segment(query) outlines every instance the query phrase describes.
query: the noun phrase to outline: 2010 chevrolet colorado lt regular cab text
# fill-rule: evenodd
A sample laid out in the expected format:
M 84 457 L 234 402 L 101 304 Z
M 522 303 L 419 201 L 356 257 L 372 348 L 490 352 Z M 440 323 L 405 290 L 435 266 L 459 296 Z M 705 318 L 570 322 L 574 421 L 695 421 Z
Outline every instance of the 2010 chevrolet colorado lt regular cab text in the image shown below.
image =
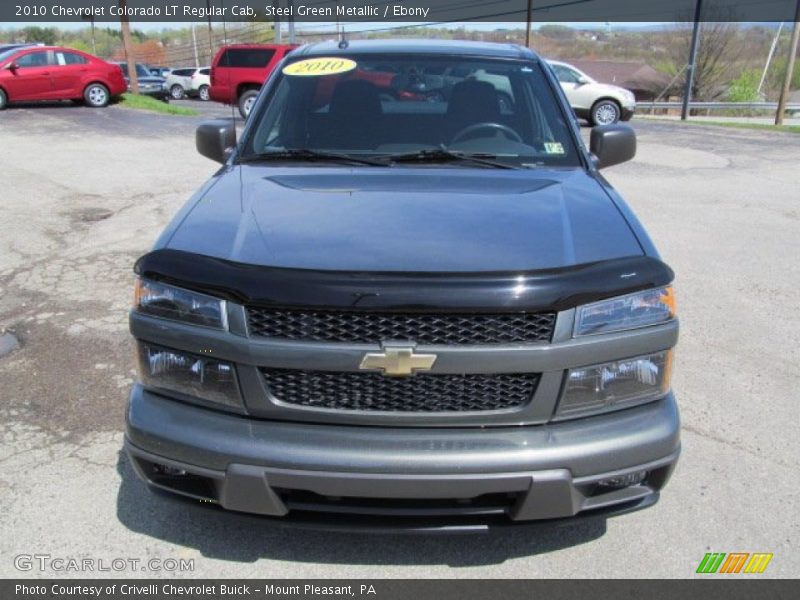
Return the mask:
M 459 42 L 355 41 L 306 46 L 289 54 L 265 85 L 238 142 L 231 121 L 212 121 L 197 128 L 197 149 L 224 165 L 178 213 L 150 252 L 139 259 L 131 331 L 137 342 L 140 379 L 130 395 L 125 446 L 138 473 L 151 486 L 249 513 L 323 522 L 333 513 L 376 524 L 416 527 L 419 522 L 468 526 L 620 513 L 654 504 L 679 455 L 679 417 L 669 382 L 678 330 L 670 270 L 627 205 L 597 170 L 632 158 L 636 139 L 628 124 L 593 128 L 589 151 L 584 147 L 575 118 L 550 68 L 531 51 L 515 46 Z

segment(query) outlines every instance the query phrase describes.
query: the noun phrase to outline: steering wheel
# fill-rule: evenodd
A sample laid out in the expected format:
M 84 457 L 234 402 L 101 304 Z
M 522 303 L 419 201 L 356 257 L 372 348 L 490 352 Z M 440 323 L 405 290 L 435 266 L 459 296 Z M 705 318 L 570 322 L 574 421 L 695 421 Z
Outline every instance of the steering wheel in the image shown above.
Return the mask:
M 484 129 L 489 129 L 503 132 L 503 133 L 508 134 L 508 137 L 516 142 L 523 143 L 523 141 L 519 134 L 513 129 L 503 124 L 494 122 L 483 122 L 468 126 L 460 131 L 452 138 L 451 143 L 452 144 L 457 142 L 471 133 Z

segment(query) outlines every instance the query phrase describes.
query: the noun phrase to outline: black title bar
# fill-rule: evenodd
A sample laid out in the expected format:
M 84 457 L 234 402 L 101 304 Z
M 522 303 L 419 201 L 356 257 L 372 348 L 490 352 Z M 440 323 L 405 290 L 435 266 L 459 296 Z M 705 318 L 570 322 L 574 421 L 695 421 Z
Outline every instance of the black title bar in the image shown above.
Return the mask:
M 417 580 L 204 580 L 178 579 L 169 580 L 141 579 L 115 580 L 85 579 L 41 580 L 0 580 L 0 597 L 6 600 L 84 600 L 96 598 L 102 600 L 212 600 L 227 599 L 336 600 L 405 600 L 409 598 L 445 600 L 528 599 L 545 598 L 563 600 L 605 599 L 670 599 L 703 598 L 707 600 L 750 600 L 754 598 L 790 599 L 795 597 L 798 590 L 797 581 L 756 579 L 751 575 L 733 575 L 726 579 L 680 580 Z
M 127 0 L 125 15 L 131 22 L 216 22 L 252 21 L 339 22 L 408 23 L 527 22 L 529 15 L 533 22 L 686 22 L 693 21 L 697 0 L 531 0 L 451 0 Z M 119 22 L 122 11 L 119 0 L 3 0 L 0 4 L 0 22 L 76 22 L 93 20 L 97 22 Z M 702 21 L 751 22 L 770 22 L 794 20 L 796 0 L 703 0 L 701 15 Z

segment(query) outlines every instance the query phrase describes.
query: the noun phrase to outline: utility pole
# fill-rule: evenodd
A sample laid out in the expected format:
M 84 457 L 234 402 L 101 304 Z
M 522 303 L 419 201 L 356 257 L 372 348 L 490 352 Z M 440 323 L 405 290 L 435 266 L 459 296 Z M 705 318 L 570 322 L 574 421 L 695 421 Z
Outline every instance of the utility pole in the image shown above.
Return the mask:
M 342 37 L 340 31 L 340 24 L 338 12 L 338 1 L 340 0 L 335 0 L 336 22 L 336 31 L 337 41 L 341 41 Z
M 124 50 L 128 73 L 130 89 L 132 93 L 139 94 L 138 80 L 136 70 L 136 59 L 133 52 L 129 24 L 129 20 L 126 14 L 127 10 L 127 4 L 126 0 L 118 0 L 120 12 L 120 18 L 123 42 Z
M 288 25 L 289 43 L 294 45 L 296 40 L 295 35 L 295 23 L 293 14 L 293 0 L 287 0 L 287 5 L 290 10 L 290 15 L 288 19 Z
M 775 52 L 784 23 L 781 22 L 771 45 L 766 62 L 759 84 L 757 91 L 760 94 L 765 81 L 770 64 Z
M 96 41 L 95 32 L 95 23 L 94 16 L 83 16 L 82 19 L 85 20 L 89 20 L 91 25 L 91 32 L 92 54 L 97 55 Z
M 798 0 L 795 14 L 793 31 L 791 39 L 789 59 L 782 89 L 775 118 L 775 125 L 782 125 L 784 116 L 785 109 L 790 91 L 791 82 L 793 75 L 796 55 L 798 50 L 798 44 L 800 40 L 800 0 Z
M 525 44 L 526 48 L 530 48 L 531 31 L 532 23 L 532 0 L 527 0 L 527 18 L 526 35 Z
M 274 16 L 275 38 L 275 42 L 281 45 L 282 41 L 282 29 L 280 19 L 278 15 Z M 280 4 L 279 0 L 273 0 L 272 4 L 274 8 L 279 8 Z
M 681 120 L 685 121 L 687 119 L 694 80 L 697 55 L 699 33 L 702 5 L 702 0 L 696 0 L 695 11 L 689 61 L 687 68 L 687 75 L 686 84 L 683 97 L 683 102 L 681 116 Z
M 209 52 L 209 63 L 213 60 L 214 54 L 213 34 L 212 23 L 211 11 L 210 0 L 206 0 L 207 7 L 208 21 L 208 30 Z
M 195 67 L 199 67 L 199 60 L 197 42 L 195 27 L 194 23 L 192 23 L 191 28 L 193 44 L 195 64 Z

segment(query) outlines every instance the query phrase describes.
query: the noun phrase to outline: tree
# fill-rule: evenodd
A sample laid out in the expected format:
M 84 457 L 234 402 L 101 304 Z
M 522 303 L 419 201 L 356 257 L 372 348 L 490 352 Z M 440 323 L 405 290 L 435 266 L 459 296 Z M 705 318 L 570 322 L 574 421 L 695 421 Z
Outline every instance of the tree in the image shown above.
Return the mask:
M 58 29 L 51 27 L 27 26 L 20 31 L 25 42 L 38 43 L 42 43 L 46 45 L 54 45 L 59 35 Z
M 756 69 L 749 69 L 742 72 L 739 77 L 732 81 L 727 93 L 727 99 L 732 102 L 753 102 L 759 99 L 758 87 L 760 80 L 760 72 Z
M 717 99 L 727 93 L 727 83 L 731 80 L 732 70 L 742 54 L 742 46 L 739 42 L 739 28 L 737 23 L 729 22 L 703 22 L 700 26 L 699 42 L 693 84 L 692 99 L 709 101 Z M 669 58 L 667 69 L 669 75 L 675 75 L 687 65 L 692 31 L 692 23 L 686 23 L 677 27 L 667 38 L 666 51 Z M 673 89 L 671 93 L 676 93 L 678 89 Z M 681 86 L 679 81 L 676 85 Z

